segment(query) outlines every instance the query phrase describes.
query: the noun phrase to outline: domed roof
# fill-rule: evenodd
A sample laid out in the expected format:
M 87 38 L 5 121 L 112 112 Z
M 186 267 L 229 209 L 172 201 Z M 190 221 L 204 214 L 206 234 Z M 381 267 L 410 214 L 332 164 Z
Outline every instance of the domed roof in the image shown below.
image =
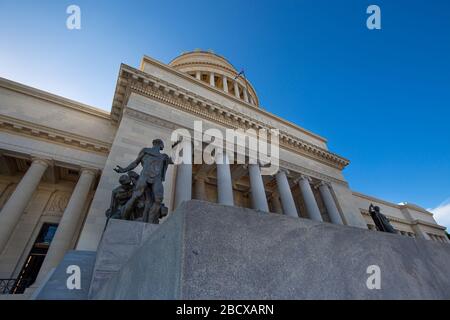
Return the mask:
M 235 74 L 238 73 L 234 66 L 223 57 L 210 51 L 195 50 L 197 51 L 188 52 L 184 53 L 172 60 L 169 64 L 172 67 L 176 69 L 181 69 L 186 65 L 191 65 L 195 64 L 202 65 L 207 65 L 220 67 L 226 69 Z
M 195 51 L 184 53 L 172 60 L 168 65 L 181 72 L 189 74 L 199 80 L 208 84 L 252 105 L 258 107 L 259 105 L 259 100 L 253 87 L 243 74 L 240 74 L 237 70 L 228 60 L 221 56 L 210 51 L 195 50 Z

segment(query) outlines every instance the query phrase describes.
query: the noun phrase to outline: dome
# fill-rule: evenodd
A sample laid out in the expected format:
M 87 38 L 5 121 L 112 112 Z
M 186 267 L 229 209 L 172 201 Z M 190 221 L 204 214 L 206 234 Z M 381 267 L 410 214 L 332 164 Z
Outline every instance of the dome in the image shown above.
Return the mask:
M 170 66 L 179 71 L 190 75 L 198 80 L 206 83 L 230 95 L 254 106 L 258 107 L 259 103 L 256 92 L 250 83 L 243 74 L 239 75 L 239 73 L 230 62 L 221 56 L 209 51 L 196 50 L 192 52 L 184 53 L 177 57 L 168 64 Z

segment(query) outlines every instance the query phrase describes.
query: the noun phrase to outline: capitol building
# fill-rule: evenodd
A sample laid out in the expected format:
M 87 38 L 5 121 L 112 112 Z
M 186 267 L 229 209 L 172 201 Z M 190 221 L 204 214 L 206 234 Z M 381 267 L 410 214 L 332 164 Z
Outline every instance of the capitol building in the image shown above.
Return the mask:
M 222 130 L 229 129 L 279 129 L 279 170 L 271 175 L 262 175 L 260 165 L 227 163 L 222 166 L 209 164 L 169 165 L 164 184 L 164 203 L 169 211 L 168 218 L 183 202 L 194 199 L 230 206 L 247 208 L 298 218 L 377 231 L 368 210 L 370 203 L 379 206 L 398 233 L 396 237 L 418 238 L 436 242 L 449 243 L 444 227 L 438 224 L 431 213 L 417 205 L 409 203 L 396 204 L 354 191 L 342 172 L 351 162 L 327 148 L 327 139 L 263 109 L 260 104 L 256 89 L 226 58 L 211 52 L 198 50 L 182 54 L 167 65 L 144 55 L 139 68 L 121 64 L 110 113 L 0 77 L 0 281 L 2 285 L 0 295 L 16 295 L 31 293 L 61 261 L 69 250 L 96 251 L 101 240 L 106 221 L 105 211 L 110 207 L 112 190 L 118 185 L 119 174 L 112 170 L 118 165 L 125 167 L 134 160 L 142 148 L 151 146 L 152 140 L 158 138 L 164 141 L 166 153 L 171 154 L 171 132 L 180 128 L 193 132 L 195 121 L 202 121 L 204 127 Z

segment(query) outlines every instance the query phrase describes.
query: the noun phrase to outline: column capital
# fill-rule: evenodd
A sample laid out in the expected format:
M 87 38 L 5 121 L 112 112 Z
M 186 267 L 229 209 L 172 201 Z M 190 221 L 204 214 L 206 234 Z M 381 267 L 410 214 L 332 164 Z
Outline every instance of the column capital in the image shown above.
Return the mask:
M 290 171 L 287 169 L 283 168 L 279 168 L 278 172 L 274 175 L 277 175 L 279 173 L 284 173 L 286 176 L 290 175 Z
M 313 181 L 312 180 L 312 178 L 306 175 L 303 174 L 302 173 L 298 179 L 298 181 L 303 180 L 307 180 L 309 182 Z
M 31 159 L 32 163 L 38 163 L 44 165 L 48 167 L 50 167 L 54 166 L 54 162 L 53 159 L 45 158 L 38 156 L 33 156 L 32 154 Z
M 260 168 L 264 166 L 263 165 L 258 159 L 257 163 L 247 163 L 243 164 L 243 167 L 246 169 L 250 168 L 248 167 L 252 165 L 256 165 Z
M 323 186 L 325 186 L 329 188 L 331 187 L 331 184 L 329 182 L 325 181 L 321 180 L 323 181 L 321 181 L 314 186 L 315 188 L 319 188 Z
M 302 180 L 308 180 L 306 181 L 311 182 L 312 179 L 310 177 L 303 174 L 300 174 L 299 176 L 293 179 L 293 181 L 296 185 L 297 184 Z
M 80 170 L 80 175 L 84 173 L 93 175 L 95 177 L 99 174 L 99 170 L 95 168 L 83 167 Z

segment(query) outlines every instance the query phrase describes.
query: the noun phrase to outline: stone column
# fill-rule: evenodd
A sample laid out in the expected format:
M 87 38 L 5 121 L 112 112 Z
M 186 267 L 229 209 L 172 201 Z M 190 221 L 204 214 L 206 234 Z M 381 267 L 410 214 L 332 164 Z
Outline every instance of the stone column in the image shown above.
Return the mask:
M 198 71 L 196 73 L 196 78 L 197 80 L 201 80 L 201 73 L 202 72 Z
M 217 155 L 217 161 L 218 163 L 221 156 L 223 161 L 219 161 L 223 164 L 217 163 L 217 182 L 218 202 L 220 204 L 233 206 L 234 204 L 232 183 L 231 174 L 228 156 L 227 157 L 226 152 Z
M 214 87 L 215 87 L 215 75 L 212 71 L 210 74 L 210 85 Z
M 249 103 L 249 99 L 247 89 L 248 88 L 244 87 L 243 92 L 244 98 L 244 102 L 245 100 L 248 104 Z
M 309 177 L 302 175 L 299 180 L 299 184 L 302 195 L 305 202 L 307 213 L 311 220 L 322 222 L 322 217 L 312 190 L 311 187 L 310 183 L 311 179 Z
M 0 213 L 0 255 L 7 243 L 22 215 L 46 170 L 49 166 L 50 162 L 46 160 L 38 159 L 34 159 L 31 165 L 4 206 Z
M 223 88 L 224 92 L 229 93 L 227 78 L 228 77 L 224 75 L 223 78 Z
M 254 209 L 260 210 L 262 211 L 269 212 L 269 210 L 266 195 L 263 181 L 259 165 L 257 164 L 249 164 L 248 166 L 250 181 L 251 188 L 251 192 L 253 203 Z
M 201 200 L 203 201 L 207 201 L 206 191 L 205 182 L 205 178 L 203 177 L 196 177 L 195 180 L 194 185 L 194 189 L 195 199 Z
M 271 202 L 273 205 L 273 209 L 276 213 L 281 214 L 283 214 L 283 211 L 282 206 L 280 202 L 279 195 L 277 193 L 273 193 L 271 198 Z
M 182 163 L 177 165 L 176 183 L 175 190 L 175 194 L 174 209 L 178 208 L 179 205 L 184 201 L 188 201 L 192 199 L 192 146 L 190 141 L 184 141 L 184 139 L 181 143 L 181 147 L 183 151 L 182 159 Z
M 71 249 L 72 242 L 75 236 L 76 231 L 79 224 L 82 219 L 83 211 L 88 200 L 89 193 L 95 180 L 97 174 L 96 170 L 88 169 L 82 169 L 77 183 L 73 191 L 67 206 L 60 221 L 55 234 L 37 278 L 36 283 L 39 284 L 46 276 L 49 271 L 57 266 L 62 260 L 67 251 Z
M 280 196 L 284 214 L 294 217 L 298 218 L 298 214 L 289 184 L 286 174 L 286 171 L 281 169 L 276 175 L 277 186 L 278 188 L 278 192 Z
M 320 192 L 331 221 L 332 223 L 337 224 L 343 225 L 343 222 L 335 202 L 333 197 L 331 193 L 329 184 L 322 181 L 319 185 L 319 190 Z
M 240 99 L 239 91 L 239 87 L 237 81 L 235 81 L 234 84 L 234 89 L 236 98 Z

